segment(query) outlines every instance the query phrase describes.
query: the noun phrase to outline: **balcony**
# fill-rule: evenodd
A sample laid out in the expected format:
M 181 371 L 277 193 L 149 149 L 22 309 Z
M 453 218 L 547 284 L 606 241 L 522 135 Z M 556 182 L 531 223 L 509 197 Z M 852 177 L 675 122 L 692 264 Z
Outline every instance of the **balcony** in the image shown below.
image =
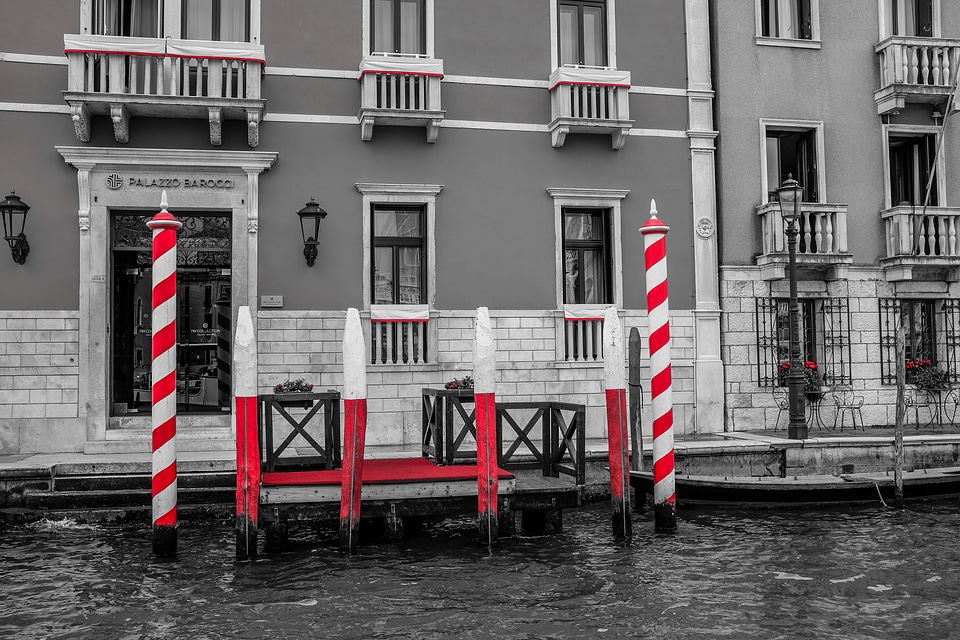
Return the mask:
M 879 57 L 880 69 L 880 89 L 874 93 L 879 115 L 886 114 L 903 108 L 907 102 L 938 104 L 944 104 L 948 99 L 956 74 L 960 69 L 960 39 L 951 39 L 896 36 L 885 39 L 876 45 L 875 50 Z
M 880 212 L 884 223 L 887 257 L 880 261 L 887 281 L 913 280 L 922 278 L 960 280 L 960 249 L 957 236 L 960 229 L 960 207 L 927 207 L 925 211 L 921 206 L 902 205 Z
M 371 141 L 375 124 L 425 127 L 427 142 L 436 143 L 444 112 L 441 108 L 441 82 L 443 75 L 443 61 L 430 58 L 377 55 L 364 58 L 360 65 L 361 107 L 358 116 L 361 126 L 362 141 Z
M 798 222 L 799 232 L 796 256 L 798 268 L 822 272 L 827 280 L 844 279 L 847 266 L 852 265 L 852 255 L 848 253 L 846 216 L 847 204 L 828 204 L 803 202 L 801 206 L 801 214 Z M 757 207 L 757 214 L 760 218 L 761 225 L 762 253 L 756 259 L 763 280 L 774 280 L 786 277 L 789 259 L 784 223 L 778 202 L 770 202 Z
M 261 98 L 261 76 L 264 66 L 264 48 L 259 45 L 245 43 L 84 35 L 67 35 L 63 37 L 68 63 L 68 89 L 61 93 L 70 107 L 77 137 L 82 143 L 90 140 L 91 114 L 107 115 L 112 119 L 116 141 L 126 143 L 129 139 L 129 118 L 135 116 L 171 118 L 201 118 L 209 120 L 211 145 L 220 146 L 222 121 L 226 119 L 247 121 L 248 145 L 255 148 L 259 142 L 259 126 L 266 102 Z
M 563 66 L 553 72 L 549 79 L 552 121 L 549 126 L 553 148 L 562 147 L 568 133 L 611 134 L 612 149 L 621 149 L 634 122 L 629 119 L 629 90 L 631 83 L 630 73 L 613 69 Z

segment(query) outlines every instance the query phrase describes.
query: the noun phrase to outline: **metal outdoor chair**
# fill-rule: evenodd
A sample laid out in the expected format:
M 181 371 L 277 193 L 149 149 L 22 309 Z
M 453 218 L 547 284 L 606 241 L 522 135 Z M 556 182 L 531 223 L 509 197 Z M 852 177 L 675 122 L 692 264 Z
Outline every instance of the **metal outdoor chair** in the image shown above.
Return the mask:
M 779 421 L 782 415 L 785 411 L 789 414 L 789 396 L 788 391 L 785 387 L 777 386 L 773 386 L 772 393 L 773 397 L 778 408 L 778 413 L 774 428 L 776 431 L 779 427 Z
M 931 397 L 930 393 L 913 385 L 905 385 L 904 400 L 907 410 L 912 408 L 915 416 L 916 427 L 918 430 L 922 426 L 926 426 L 934 422 L 935 418 L 933 403 L 935 399 Z M 929 415 L 929 419 L 924 423 L 920 423 L 919 412 L 921 409 L 925 409 Z
M 842 432 L 845 422 L 845 417 L 848 413 L 853 424 L 853 429 L 856 430 L 857 426 L 857 417 L 859 417 L 861 430 L 865 430 L 863 418 L 862 417 L 861 408 L 864 403 L 864 398 L 856 394 L 852 386 L 847 384 L 835 385 L 831 391 L 836 407 L 836 413 L 833 428 L 836 429 L 838 421 Z

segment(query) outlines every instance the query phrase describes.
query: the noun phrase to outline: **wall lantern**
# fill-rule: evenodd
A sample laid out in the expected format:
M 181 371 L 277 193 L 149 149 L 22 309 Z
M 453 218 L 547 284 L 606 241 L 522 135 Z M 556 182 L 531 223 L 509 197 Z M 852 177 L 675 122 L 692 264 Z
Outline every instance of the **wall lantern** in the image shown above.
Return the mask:
M 23 230 L 25 225 L 26 215 L 30 208 L 12 190 L 10 195 L 0 202 L 0 213 L 3 221 L 4 237 L 11 249 L 14 261 L 19 264 L 24 264 L 30 248 Z
M 320 222 L 329 214 L 315 202 L 313 196 L 311 199 L 297 214 L 300 218 L 301 231 L 304 244 L 304 255 L 306 259 L 308 267 L 312 267 L 318 254 L 319 234 Z

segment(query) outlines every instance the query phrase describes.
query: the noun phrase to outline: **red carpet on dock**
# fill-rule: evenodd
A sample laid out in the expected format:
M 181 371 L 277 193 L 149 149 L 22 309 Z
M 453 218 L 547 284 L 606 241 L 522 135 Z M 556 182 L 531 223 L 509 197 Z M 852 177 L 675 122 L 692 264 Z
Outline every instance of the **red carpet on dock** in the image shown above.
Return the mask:
M 439 466 L 427 459 L 421 458 L 369 459 L 363 461 L 362 480 L 363 484 L 378 483 L 400 483 L 432 481 L 436 482 L 470 480 L 476 480 L 478 473 L 477 465 Z M 278 486 L 289 485 L 332 485 L 341 483 L 342 470 L 337 469 L 318 471 L 288 471 L 263 473 L 261 483 L 264 485 Z M 497 478 L 512 478 L 513 474 L 502 469 L 497 469 Z

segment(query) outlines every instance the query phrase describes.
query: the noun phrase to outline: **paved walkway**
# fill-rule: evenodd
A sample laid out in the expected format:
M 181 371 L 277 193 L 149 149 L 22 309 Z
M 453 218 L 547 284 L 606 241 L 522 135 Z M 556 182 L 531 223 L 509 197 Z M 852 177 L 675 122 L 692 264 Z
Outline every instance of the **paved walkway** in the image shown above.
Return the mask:
M 786 429 L 726 432 L 717 434 L 675 435 L 675 448 L 678 455 L 686 451 L 704 453 L 712 450 L 717 452 L 754 446 L 799 446 L 815 444 L 821 446 L 842 443 L 847 446 L 861 443 L 867 447 L 894 438 L 895 428 L 890 426 L 851 430 L 812 429 L 807 441 L 789 440 Z M 87 473 L 151 473 L 151 453 L 139 453 L 100 453 L 96 454 L 68 453 L 0 455 L 0 479 L 17 475 L 50 473 L 55 469 L 62 472 L 83 467 Z M 178 469 L 184 472 L 201 471 L 227 471 L 236 469 L 236 453 L 232 450 L 178 452 Z M 928 426 L 918 429 L 909 425 L 904 431 L 905 442 L 960 442 L 960 427 L 942 427 Z M 366 446 L 365 458 L 411 457 L 420 455 L 420 445 L 414 444 L 406 446 Z M 607 443 L 605 439 L 591 439 L 586 442 L 587 459 L 605 458 L 607 454 Z M 643 438 L 644 451 L 649 455 L 652 441 L 648 435 Z

